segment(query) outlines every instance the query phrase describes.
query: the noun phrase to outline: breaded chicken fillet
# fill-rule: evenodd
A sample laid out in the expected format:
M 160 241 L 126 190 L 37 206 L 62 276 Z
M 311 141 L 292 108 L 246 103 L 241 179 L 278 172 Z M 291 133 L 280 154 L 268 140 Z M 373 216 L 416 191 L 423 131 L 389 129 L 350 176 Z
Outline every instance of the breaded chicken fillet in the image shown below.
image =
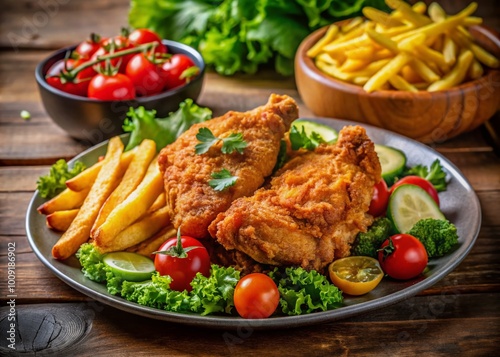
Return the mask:
M 232 201 L 240 197 L 250 195 L 262 185 L 265 178 L 271 174 L 277 160 L 281 140 L 290 127 L 292 121 L 298 117 L 298 106 L 292 98 L 273 94 L 266 105 L 244 113 L 231 111 L 220 117 L 193 126 L 184 133 L 173 143 L 165 147 L 160 153 L 159 162 L 160 168 L 164 174 L 164 183 L 168 207 L 171 211 L 172 222 L 175 228 L 180 228 L 182 234 L 198 238 L 209 237 L 207 228 L 219 213 L 228 209 Z M 195 154 L 195 145 L 199 143 L 196 136 L 201 127 L 209 128 L 215 137 L 224 138 L 234 133 L 241 133 L 247 145 L 241 154 L 236 151 L 230 154 L 222 154 L 221 149 L 222 143 L 219 141 L 204 154 Z M 221 191 L 217 191 L 209 185 L 213 173 L 221 171 L 223 169 L 230 171 L 231 175 L 238 177 L 235 185 Z
M 333 145 L 322 144 L 313 151 L 304 153 L 293 158 L 272 178 L 269 187 L 259 189 L 253 196 L 237 199 L 226 212 L 220 213 L 208 230 L 226 250 L 239 250 L 260 263 L 275 265 L 294 265 L 309 269 L 320 270 L 335 259 L 349 255 L 350 247 L 358 232 L 365 231 L 374 219 L 367 213 L 372 197 L 374 185 L 381 179 L 381 167 L 373 144 L 361 126 L 349 126 L 340 131 L 337 144 Z

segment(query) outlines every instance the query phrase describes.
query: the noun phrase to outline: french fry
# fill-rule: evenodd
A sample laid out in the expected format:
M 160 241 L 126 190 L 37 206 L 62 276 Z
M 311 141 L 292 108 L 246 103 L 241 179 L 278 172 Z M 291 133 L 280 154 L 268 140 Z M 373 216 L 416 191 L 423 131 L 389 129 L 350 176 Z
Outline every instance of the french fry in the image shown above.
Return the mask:
M 407 65 L 403 67 L 401 71 L 401 76 L 408 82 L 413 84 L 414 83 L 424 82 L 423 81 L 423 79 L 408 65 Z
M 79 209 L 74 209 L 70 210 L 56 211 L 46 216 L 46 220 L 47 226 L 52 229 L 58 231 L 66 231 L 69 227 L 79 211 Z
M 66 181 L 66 185 L 70 190 L 75 191 L 81 191 L 85 189 L 89 189 L 94 182 L 98 174 L 101 169 L 103 162 L 99 161 L 76 176 Z M 126 169 L 130 163 L 133 157 L 136 150 L 134 149 L 123 153 L 120 160 L 123 169 Z
M 120 137 L 114 137 L 109 141 L 108 150 L 101 169 L 95 181 L 77 215 L 68 228 L 53 247 L 52 254 L 55 259 L 63 260 L 68 258 L 76 252 L 81 244 L 85 243 L 89 238 L 92 226 L 98 214 L 100 208 L 104 202 L 111 193 L 116 181 L 120 174 L 121 169 L 120 164 L 120 157 L 124 147 Z
M 362 60 L 369 61 L 374 53 L 374 47 L 372 46 L 364 46 L 366 47 L 362 47 L 350 50 L 345 52 L 345 54 L 347 57 L 347 59 Z
M 413 71 L 414 71 L 425 81 L 429 83 L 431 83 L 439 80 L 441 77 L 426 64 L 422 61 L 416 58 L 414 58 L 409 64 Z
M 351 19 L 351 20 L 341 27 L 341 32 L 345 34 L 351 31 L 363 23 L 363 20 L 360 16 Z
M 355 38 L 342 42 L 333 42 L 323 47 L 323 51 L 330 53 L 339 52 L 365 46 L 370 44 L 370 38 L 365 34 Z
M 157 251 L 164 242 L 169 239 L 176 236 L 176 229 L 172 225 L 168 225 L 170 226 L 164 228 L 154 236 L 136 245 L 127 249 L 127 251 L 134 252 L 146 256 L 150 256 L 153 252 Z
M 328 64 L 338 66 L 339 62 L 339 61 L 333 58 L 330 54 L 326 53 L 320 53 L 316 58 L 317 61 L 322 61 Z
M 164 207 L 166 204 L 166 199 L 165 194 L 163 191 L 156 199 L 153 203 L 149 208 L 147 212 L 147 213 L 151 213 L 154 212 L 159 209 Z
M 411 6 L 404 2 L 399 0 L 385 0 L 386 4 L 393 9 L 399 12 L 401 18 L 408 21 L 413 24 L 417 26 L 424 26 L 430 24 L 432 21 L 425 16 L 415 11 Z
M 452 66 L 456 61 L 457 50 L 457 46 L 456 44 L 451 37 L 447 36 L 445 36 L 442 53 L 443 53 L 443 57 L 447 65 Z
M 124 174 L 122 179 L 100 209 L 98 216 L 94 223 L 92 230 L 94 230 L 101 225 L 116 206 L 126 199 L 131 192 L 133 192 L 143 179 L 151 162 L 156 154 L 156 143 L 152 140 L 144 139 L 138 147 L 138 149 Z M 156 166 L 156 160 L 151 164 Z
M 168 207 L 164 207 L 152 213 L 146 215 L 123 230 L 113 239 L 104 245 L 96 242 L 96 245 L 101 253 L 105 253 L 115 251 L 121 251 L 140 243 L 151 237 L 163 228 L 170 224 L 169 209 Z
M 69 210 L 81 207 L 90 190 L 90 186 L 89 188 L 77 192 L 67 189 L 64 190 L 59 194 L 53 198 L 39 206 L 37 209 L 39 213 L 46 215 L 50 214 L 54 212 L 59 211 Z
M 387 49 L 395 54 L 399 53 L 399 51 L 397 43 L 393 41 L 389 38 L 383 35 L 378 33 L 372 29 L 366 29 L 365 31 L 369 38 L 381 46 Z
M 396 74 L 390 78 L 389 79 L 390 84 L 395 88 L 399 90 L 413 92 L 417 92 L 418 90 L 417 88 L 408 82 L 403 78 L 400 76 Z
M 350 59 L 348 58 L 339 69 L 342 71 L 347 72 L 353 72 L 361 69 L 364 67 L 366 67 L 369 61 L 361 59 Z
M 457 32 L 453 32 L 449 35 L 463 47 L 468 49 L 472 51 L 475 56 L 480 62 L 489 67 L 494 68 L 499 68 L 499 61 L 497 58 L 481 47 L 471 42 L 466 38 Z
M 446 62 L 443 55 L 440 52 L 433 50 L 426 46 L 420 45 L 415 46 L 415 47 L 417 55 L 423 60 L 426 61 L 433 62 L 445 73 L 449 71 L 449 66 Z
M 358 85 L 362 86 L 368 81 L 370 77 L 366 76 L 360 76 L 352 78 L 352 83 Z
M 404 65 L 411 61 L 411 57 L 406 53 L 402 52 L 397 55 L 388 63 L 374 75 L 373 75 L 363 87 L 364 90 L 369 93 L 374 91 L 382 87 L 388 80 L 392 76 L 398 73 Z
M 362 10 L 363 15 L 367 18 L 385 27 L 396 27 L 405 26 L 405 24 L 399 20 L 389 16 L 390 15 L 380 10 L 376 9 L 372 7 L 364 7 Z
M 484 72 L 483 68 L 479 62 L 474 58 L 470 66 L 469 70 L 467 74 L 471 79 L 476 79 L 481 78 Z
M 461 83 L 465 77 L 474 57 L 472 52 L 466 49 L 459 57 L 456 64 L 451 71 L 446 74 L 442 79 L 431 84 L 427 89 L 430 92 L 447 89 L 452 87 L 459 83 Z
M 157 166 L 155 164 L 154 167 L 149 169 L 144 179 L 135 190 L 110 213 L 105 221 L 98 227 L 92 231 L 91 238 L 94 239 L 94 243 L 99 247 L 109 246 L 111 241 L 123 230 L 147 212 L 150 207 L 163 190 L 163 178 Z
M 329 43 L 335 38 L 339 31 L 339 27 L 334 24 L 330 26 L 329 27 L 324 36 L 312 47 L 307 52 L 307 56 L 311 57 L 312 58 L 316 57 L 323 49 L 324 46 Z

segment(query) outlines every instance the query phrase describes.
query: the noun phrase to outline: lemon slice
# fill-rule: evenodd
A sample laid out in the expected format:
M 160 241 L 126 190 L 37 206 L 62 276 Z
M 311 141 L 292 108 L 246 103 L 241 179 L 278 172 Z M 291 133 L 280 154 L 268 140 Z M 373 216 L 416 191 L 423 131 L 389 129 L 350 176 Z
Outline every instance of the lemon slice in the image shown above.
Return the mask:
M 380 282 L 384 275 L 379 263 L 376 259 L 370 257 L 360 256 L 353 256 L 345 258 L 339 259 L 330 264 L 329 269 L 330 281 L 345 293 L 351 295 L 362 295 L 367 293 L 374 289 Z
M 103 261 L 115 275 L 129 281 L 141 281 L 148 280 L 151 276 L 151 275 L 155 270 L 154 262 L 150 258 L 131 252 L 114 252 L 107 254 L 103 257 Z

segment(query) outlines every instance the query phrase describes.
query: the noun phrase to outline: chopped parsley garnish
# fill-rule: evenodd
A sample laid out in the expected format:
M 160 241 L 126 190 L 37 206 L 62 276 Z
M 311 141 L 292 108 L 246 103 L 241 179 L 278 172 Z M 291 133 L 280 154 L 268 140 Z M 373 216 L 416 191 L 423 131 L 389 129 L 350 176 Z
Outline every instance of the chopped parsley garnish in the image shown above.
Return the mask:
M 301 148 L 304 148 L 308 150 L 313 150 L 322 143 L 326 142 L 321 135 L 313 131 L 311 135 L 307 135 L 303 126 L 301 132 L 294 126 L 292 126 L 290 132 L 290 136 L 289 134 L 291 145 L 293 150 L 297 150 Z
M 199 129 L 196 137 L 200 142 L 195 147 L 195 153 L 199 155 L 205 153 L 214 145 L 219 141 L 222 141 L 223 143 L 221 150 L 223 154 L 231 154 L 235 151 L 241 154 L 243 153 L 243 149 L 247 147 L 247 143 L 243 139 L 243 135 L 240 133 L 231 133 L 228 137 L 224 138 L 219 138 L 213 135 L 213 133 L 207 127 L 203 127 Z
M 211 176 L 213 179 L 209 181 L 209 185 L 215 190 L 218 191 L 222 191 L 229 187 L 234 185 L 236 182 L 238 178 L 237 176 L 232 176 L 230 171 L 226 169 L 222 169 L 221 171 L 212 173 Z

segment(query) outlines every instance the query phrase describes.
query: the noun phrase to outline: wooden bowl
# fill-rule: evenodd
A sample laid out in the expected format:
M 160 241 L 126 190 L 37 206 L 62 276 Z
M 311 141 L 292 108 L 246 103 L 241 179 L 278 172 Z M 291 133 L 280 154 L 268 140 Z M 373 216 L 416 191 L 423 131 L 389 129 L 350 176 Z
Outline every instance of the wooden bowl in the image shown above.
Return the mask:
M 300 96 L 309 109 L 318 116 L 352 120 L 373 125 L 396 132 L 425 143 L 441 142 L 473 129 L 491 118 L 500 107 L 500 69 L 486 69 L 483 78 L 467 82 L 448 90 L 434 92 L 420 91 L 416 93 L 392 90 L 385 90 L 368 93 L 359 86 L 341 81 L 328 76 L 318 69 L 311 58 L 307 57 L 306 52 L 325 34 L 327 26 L 314 32 L 304 39 L 297 51 L 295 61 L 295 79 Z M 482 26 L 475 26 L 469 29 L 480 45 L 500 59 L 500 38 L 494 31 Z

